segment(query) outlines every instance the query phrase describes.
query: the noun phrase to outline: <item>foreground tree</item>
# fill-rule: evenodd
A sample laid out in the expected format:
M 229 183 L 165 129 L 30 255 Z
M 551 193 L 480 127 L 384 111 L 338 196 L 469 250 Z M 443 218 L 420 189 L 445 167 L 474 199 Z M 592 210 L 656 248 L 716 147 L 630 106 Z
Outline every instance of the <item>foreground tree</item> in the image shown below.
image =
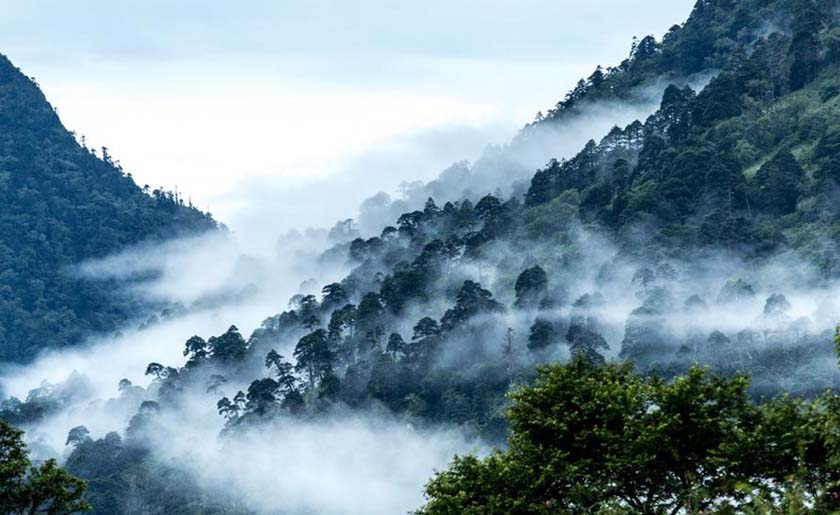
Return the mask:
M 803 506 L 813 506 L 811 513 L 836 513 L 838 508 L 836 492 L 836 433 L 840 401 L 832 393 L 811 403 L 785 397 L 757 406 L 747 396 L 748 380 L 744 377 L 722 378 L 697 368 L 671 382 L 635 374 L 629 364 L 598 365 L 581 354 L 565 365 L 542 366 L 537 383 L 512 394 L 514 404 L 509 413 L 511 432 L 508 449 L 480 459 L 471 456 L 457 457 L 447 470 L 438 473 L 426 487 L 427 503 L 417 515 L 507 515 L 620 513 L 650 515 L 689 513 L 783 513 L 793 494 Z
M 55 460 L 49 460 L 38 466 L 32 465 L 28 457 L 28 452 L 22 438 L 22 431 L 16 429 L 0 419 L 0 513 L 7 515 L 73 515 L 89 511 L 91 507 L 83 500 L 87 484 L 58 467 Z

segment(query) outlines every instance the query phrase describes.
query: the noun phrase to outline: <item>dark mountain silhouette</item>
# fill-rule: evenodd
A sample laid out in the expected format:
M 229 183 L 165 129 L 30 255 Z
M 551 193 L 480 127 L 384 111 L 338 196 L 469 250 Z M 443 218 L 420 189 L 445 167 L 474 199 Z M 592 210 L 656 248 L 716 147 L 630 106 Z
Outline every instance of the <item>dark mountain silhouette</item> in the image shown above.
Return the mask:
M 91 332 L 111 330 L 132 315 L 135 307 L 111 294 L 113 284 L 84 281 L 75 276 L 68 267 L 91 258 L 101 257 L 142 241 L 167 238 L 184 234 L 215 229 L 217 225 L 209 215 L 187 205 L 170 193 L 158 190 L 140 189 L 103 148 L 98 154 L 80 144 L 72 133 L 67 130 L 35 82 L 27 77 L 4 56 L 0 55 L 0 361 L 23 361 L 31 359 L 41 349 L 72 345 Z

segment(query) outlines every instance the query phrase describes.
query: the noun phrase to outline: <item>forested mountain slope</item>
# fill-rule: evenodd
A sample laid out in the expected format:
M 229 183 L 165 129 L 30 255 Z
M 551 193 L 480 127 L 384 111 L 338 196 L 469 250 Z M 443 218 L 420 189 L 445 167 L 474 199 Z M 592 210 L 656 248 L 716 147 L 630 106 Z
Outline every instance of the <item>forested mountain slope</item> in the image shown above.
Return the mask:
M 551 438 L 555 417 L 574 410 L 591 389 L 597 414 L 602 391 L 586 387 L 604 380 L 631 387 L 627 395 L 606 388 L 606 397 L 628 400 L 607 423 L 621 421 L 626 407 L 635 423 L 667 431 L 649 399 L 699 397 L 699 406 L 725 404 L 734 416 L 711 417 L 710 427 L 728 423 L 719 441 L 761 447 L 762 440 L 729 440 L 752 432 L 760 421 L 799 420 L 797 402 L 753 408 L 781 392 L 811 398 L 840 385 L 832 343 L 840 265 L 837 261 L 840 130 L 840 21 L 833 1 L 699 0 L 687 23 L 671 30 L 662 42 L 645 37 L 619 67 L 593 75 L 537 124 L 560 123 L 581 103 L 606 98 L 629 99 L 642 83 L 668 81 L 657 113 L 592 141 L 572 159 L 552 161 L 536 173 L 522 194 L 443 202 L 427 199 L 424 208 L 404 213 L 378 235 L 338 245 L 322 255 L 322 262 L 349 264 L 353 271 L 344 279 L 313 291 L 304 287 L 285 311 L 269 317 L 247 338 L 234 326 L 221 335 L 198 334 L 185 342 L 186 364 L 150 363 L 146 371 L 153 381 L 147 389 L 121 382 L 119 398 L 109 401 L 134 413 L 124 432 L 95 439 L 76 427 L 68 468 L 90 481 L 90 500 L 103 513 L 246 513 L 257 510 L 202 491 L 164 434 L 191 425 L 191 403 L 213 403 L 224 420 L 223 438 L 235 439 L 272 424 L 324 420 L 337 410 L 386 411 L 417 426 L 450 425 L 502 447 L 508 434 L 508 393 L 518 385 L 533 383 L 537 363 L 574 360 L 568 368 L 544 369 L 536 391 L 518 394 L 517 401 L 546 401 L 526 414 L 528 406 L 514 411 L 513 452 L 482 463 L 463 459 L 431 484 L 428 513 L 583 513 L 575 502 L 594 501 L 590 489 L 560 511 L 555 479 L 549 462 L 534 490 L 541 512 L 509 491 L 502 509 L 490 510 L 495 494 L 459 481 L 464 478 L 494 488 L 506 483 L 492 468 L 495 462 L 527 475 L 534 463 L 514 453 L 541 451 L 529 439 L 547 445 L 546 459 L 565 459 Z M 655 484 L 650 502 L 633 511 L 708 508 L 692 501 L 695 491 L 658 491 Z M 6 404 L 0 416 L 25 424 L 44 395 Z M 714 70 L 717 76 L 698 92 L 685 87 L 685 75 Z M 635 448 L 610 440 L 620 457 L 645 457 L 647 432 Z M 690 367 L 703 364 L 725 377 L 748 372 L 753 380 L 711 378 Z M 583 461 L 600 457 L 595 439 L 581 442 Z M 696 462 L 705 467 L 714 448 L 699 448 Z M 633 361 L 637 376 L 621 363 L 598 368 L 599 363 Z M 658 469 L 656 461 L 646 463 L 671 481 L 671 469 Z M 566 386 L 582 393 L 569 401 Z M 610 492 L 610 499 L 625 499 L 626 492 Z M 675 447 L 685 443 L 674 430 Z
M 217 226 L 210 216 L 184 204 L 169 193 L 157 190 L 151 192 L 140 189 L 103 148 L 99 155 L 79 144 L 73 134 L 67 131 L 37 85 L 19 70 L 4 56 L 0 55 L 0 361 L 24 361 L 33 358 L 39 350 L 77 344 L 83 336 L 92 332 L 112 330 L 132 315 L 129 301 L 112 296 L 113 285 L 80 280 L 70 267 L 90 258 L 101 257 L 142 241 L 213 229 Z

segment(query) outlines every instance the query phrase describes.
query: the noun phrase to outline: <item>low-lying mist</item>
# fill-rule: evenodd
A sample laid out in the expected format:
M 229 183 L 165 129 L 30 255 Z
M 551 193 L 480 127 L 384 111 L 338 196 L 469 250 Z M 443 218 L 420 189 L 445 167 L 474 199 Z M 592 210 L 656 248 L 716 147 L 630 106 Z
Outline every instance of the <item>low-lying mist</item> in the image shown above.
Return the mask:
M 290 309 L 289 298 L 320 294 L 322 287 L 349 276 L 373 292 L 395 266 L 378 258 L 367 262 L 351 259 L 352 240 L 378 234 L 405 212 L 421 208 L 430 196 L 440 203 L 479 199 L 492 192 L 503 199 L 522 196 L 522 183 L 550 158 L 568 158 L 590 139 L 654 112 L 663 88 L 655 87 L 641 103 L 593 105 L 561 125 L 535 125 L 508 146 L 487 149 L 474 164 L 457 163 L 429 182 L 405 184 L 397 201 L 382 192 L 363 201 L 355 224 L 341 203 L 334 206 L 321 194 L 310 206 L 341 222 L 332 228 L 306 228 L 307 212 L 281 223 L 268 217 L 242 231 L 208 234 L 160 244 L 146 244 L 103 259 L 79 264 L 74 272 L 88 279 L 121 279 L 126 286 L 122 294 L 135 296 L 154 309 L 140 314 L 117 334 L 97 335 L 78 348 L 45 352 L 31 365 L 2 369 L 0 388 L 6 409 L 22 403 L 45 407 L 23 426 L 35 458 L 72 455 L 67 431 L 85 425 L 92 439 L 105 439 L 117 431 L 129 447 L 142 441 L 154 464 L 186 474 L 205 495 L 253 513 L 384 514 L 405 513 L 422 503 L 422 485 L 456 453 L 485 452 L 492 444 L 478 439 L 467 424 L 418 424 L 375 403 L 354 409 L 339 402 L 324 411 L 299 418 L 285 414 L 232 432 L 217 408 L 218 400 L 248 389 L 250 381 L 269 376 L 262 364 L 267 348 L 291 359 L 300 332 L 269 339 L 257 361 L 235 370 L 217 387 L 189 383 L 159 405 L 165 383 L 145 374 L 150 362 L 177 370 L 187 363 L 183 344 L 194 335 L 209 339 L 235 325 L 244 337 L 274 324 L 268 319 Z M 568 241 L 544 234 L 525 250 L 501 241 L 486 245 L 479 257 L 449 259 L 437 269 L 427 300 L 409 302 L 399 316 L 388 319 L 392 333 L 410 340 L 420 318 L 445 319 L 469 280 L 487 289 L 497 306 L 478 293 L 489 309 L 447 333 L 432 371 L 464 365 L 464 374 L 487 372 L 469 367 L 486 358 L 511 360 L 511 368 L 530 369 L 535 363 L 569 358 L 583 330 L 607 360 L 633 359 L 641 372 L 665 372 L 700 362 L 728 372 L 732 363 L 755 375 L 756 395 L 771 395 L 786 390 L 807 395 L 840 384 L 829 335 L 837 320 L 840 285 L 826 282 L 795 256 L 783 255 L 750 264 L 727 252 L 709 253 L 691 261 L 629 257 L 609 238 L 578 225 Z M 516 286 L 521 271 L 537 266 L 547 275 L 543 303 L 524 304 Z M 383 169 L 366 175 L 365 195 L 375 194 L 383 182 L 393 192 L 393 179 Z M 122 501 L 139 514 L 150 500 L 133 491 Z M 535 344 L 535 326 L 549 332 L 545 349 Z M 156 414 L 141 431 L 136 429 L 146 411 Z M 519 379 L 493 377 L 507 389 Z M 408 255 L 411 244 L 391 243 Z M 345 301 L 361 304 L 358 292 Z M 492 409 L 503 413 L 503 401 Z

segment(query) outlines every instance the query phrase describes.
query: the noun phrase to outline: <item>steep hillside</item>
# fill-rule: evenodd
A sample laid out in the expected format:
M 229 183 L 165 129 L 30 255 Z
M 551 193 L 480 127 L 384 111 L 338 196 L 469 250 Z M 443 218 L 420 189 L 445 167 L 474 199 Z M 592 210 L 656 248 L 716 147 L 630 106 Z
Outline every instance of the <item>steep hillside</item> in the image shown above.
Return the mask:
M 111 330 L 131 315 L 131 306 L 111 295 L 112 285 L 80 280 L 69 267 L 88 259 L 103 256 L 144 240 L 166 238 L 185 233 L 213 229 L 217 225 L 210 217 L 162 191 L 145 192 L 115 163 L 104 148 L 98 155 L 79 144 L 71 133 L 66 130 L 36 84 L 21 73 L 5 56 L 0 56 L 0 361 L 26 361 L 42 349 L 72 345 L 91 332 Z
M 464 510 L 464 492 L 488 493 L 460 483 L 459 470 L 480 475 L 497 462 L 466 459 L 431 483 L 429 513 L 579 513 L 576 502 L 559 510 L 555 464 L 570 464 L 549 437 L 550 464 L 515 454 L 564 425 L 554 422 L 577 407 L 598 386 L 607 385 L 603 398 L 629 399 L 607 423 L 627 416 L 642 429 L 637 449 L 607 435 L 630 472 L 656 443 L 668 427 L 650 399 L 678 398 L 669 408 L 696 407 L 714 428 L 727 425 L 719 444 L 762 447 L 764 440 L 737 440 L 766 418 L 783 428 L 805 405 L 787 400 L 758 409 L 764 399 L 785 393 L 811 398 L 840 384 L 832 343 L 840 267 L 837 262 L 840 132 L 840 21 L 833 1 L 700 0 L 685 25 L 672 29 L 662 42 L 647 38 L 637 43 L 629 60 L 610 72 L 593 76 L 538 124 L 565 123 L 577 104 L 606 98 L 627 99 L 646 83 L 666 81 L 659 109 L 651 117 L 611 131 L 599 142 L 592 141 L 572 159 L 553 161 L 537 172 L 522 193 L 443 202 L 428 199 L 423 208 L 404 213 L 377 236 L 336 246 L 320 259 L 353 267 L 345 279 L 292 297 L 287 311 L 271 316 L 246 339 L 234 325 L 221 335 L 194 336 L 185 342 L 183 366 L 150 363 L 146 371 L 153 381 L 147 389 L 123 383 L 113 405 L 136 411 L 122 437 L 114 433 L 96 441 L 80 430 L 67 467 L 91 481 L 91 497 L 104 504 L 98 513 L 166 512 L 175 505 L 184 513 L 249 513 L 251 504 L 216 497 L 194 483 L 189 464 L 163 436 L 192 425 L 190 403 L 215 403 L 229 442 L 275 424 L 324 420 L 337 411 L 387 412 L 417 427 L 445 425 L 503 447 L 508 433 L 509 391 L 535 380 L 537 364 L 571 360 L 571 366 L 542 370 L 542 382 L 515 400 L 546 402 L 527 414 L 515 419 L 513 453 L 497 458 L 525 477 L 538 465 L 547 491 L 535 492 L 541 508 L 517 503 L 521 511 L 484 509 L 485 498 L 475 500 L 474 511 Z M 664 481 L 651 485 L 653 500 L 630 513 L 701 511 L 709 506 L 689 503 L 696 495 Z M 49 406 L 49 393 L 35 391 L 27 402 L 6 401 L 0 416 L 22 423 L 38 421 L 38 406 Z M 582 442 L 584 466 L 599 459 L 602 427 L 594 417 L 593 439 Z M 686 75 L 715 71 L 715 77 L 698 92 L 686 87 Z M 582 491 L 579 502 L 625 501 L 625 490 L 600 499 L 595 488 Z M 692 465 L 709 471 L 718 448 L 701 447 Z M 642 463 L 670 481 L 674 471 L 695 475 L 695 468 L 660 468 L 656 460 Z M 761 485 L 777 480 L 764 469 L 739 469 L 726 478 L 757 474 Z M 670 383 L 698 363 L 729 379 L 712 378 L 696 370 L 685 379 Z M 675 428 L 673 449 L 700 441 Z M 490 490 L 506 483 L 488 472 Z M 600 396 L 593 401 L 593 414 L 603 414 Z M 122 495 L 129 484 L 134 488 L 130 506 Z M 734 410 L 709 413 L 716 402 Z M 597 487 L 619 488 L 601 476 Z M 713 499 L 739 495 L 729 489 Z M 752 384 L 736 376 L 751 373 Z
M 581 134 L 599 138 L 610 129 L 606 126 L 602 132 L 591 132 L 608 118 L 614 123 L 625 124 L 638 117 L 643 120 L 657 108 L 667 85 L 700 90 L 735 58 L 750 54 L 771 33 L 790 34 L 793 21 L 792 2 L 777 0 L 708 0 L 697 2 L 686 23 L 674 25 L 660 41 L 651 36 L 634 39 L 628 57 L 616 66 L 598 66 L 549 110 L 539 112 L 533 122 L 525 126 L 508 145 L 490 148 L 473 163 L 457 163 L 429 183 L 407 185 L 405 198 L 387 206 L 381 196 L 370 199 L 363 207 L 359 222 L 362 229 L 370 229 L 369 217 L 380 221 L 385 210 L 396 219 L 402 212 L 420 208 L 429 196 L 441 204 L 466 198 L 474 202 L 489 193 L 515 197 L 524 194 L 535 169 L 542 166 L 559 151 L 568 156 L 585 144 Z M 817 7 L 823 13 L 830 13 L 833 0 L 822 0 Z M 568 142 L 580 142 L 573 146 Z

